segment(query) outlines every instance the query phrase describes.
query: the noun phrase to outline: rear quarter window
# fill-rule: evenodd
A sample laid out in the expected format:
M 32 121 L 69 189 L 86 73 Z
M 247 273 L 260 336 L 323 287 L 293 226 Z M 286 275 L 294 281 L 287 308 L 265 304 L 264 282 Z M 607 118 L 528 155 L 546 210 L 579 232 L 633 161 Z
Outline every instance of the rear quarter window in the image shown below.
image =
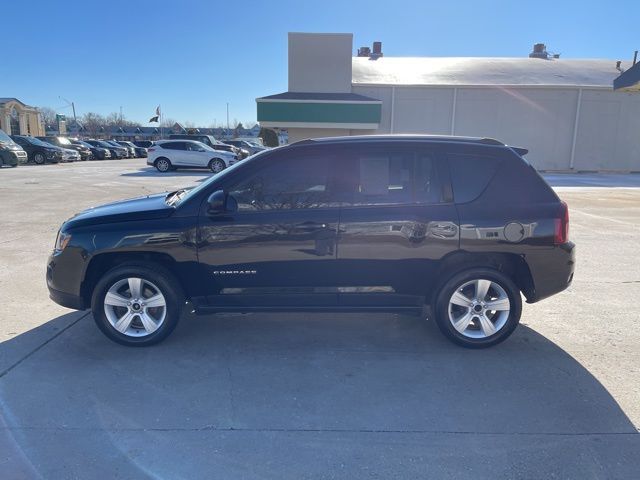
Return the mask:
M 497 158 L 489 156 L 472 154 L 447 154 L 455 203 L 468 203 L 478 198 L 487 187 L 489 183 L 496 173 L 501 161 Z

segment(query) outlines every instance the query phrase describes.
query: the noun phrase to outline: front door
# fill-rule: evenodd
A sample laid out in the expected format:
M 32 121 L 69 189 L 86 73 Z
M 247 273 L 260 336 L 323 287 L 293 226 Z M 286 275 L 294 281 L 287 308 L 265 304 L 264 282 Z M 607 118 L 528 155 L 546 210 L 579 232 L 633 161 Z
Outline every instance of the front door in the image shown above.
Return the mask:
M 299 148 L 289 152 L 274 154 L 253 161 L 249 168 L 240 169 L 239 175 L 226 181 L 222 187 L 239 205 L 236 213 L 209 216 L 204 207 L 200 214 L 198 241 L 202 280 L 208 293 L 207 300 L 211 306 L 324 306 L 336 304 L 335 276 L 336 246 L 339 215 L 339 206 L 334 197 L 335 160 L 328 155 L 324 155 L 307 148 Z
M 459 242 L 458 215 L 449 193 L 444 186 L 448 184 L 448 175 L 442 158 L 436 149 L 426 150 L 419 146 L 400 146 L 396 143 L 362 149 L 344 150 L 343 180 L 349 184 L 350 196 L 345 202 L 341 212 L 338 248 L 338 267 L 341 284 L 339 303 L 346 306 L 420 306 L 431 292 L 437 282 L 437 268 L 440 260 L 457 249 Z

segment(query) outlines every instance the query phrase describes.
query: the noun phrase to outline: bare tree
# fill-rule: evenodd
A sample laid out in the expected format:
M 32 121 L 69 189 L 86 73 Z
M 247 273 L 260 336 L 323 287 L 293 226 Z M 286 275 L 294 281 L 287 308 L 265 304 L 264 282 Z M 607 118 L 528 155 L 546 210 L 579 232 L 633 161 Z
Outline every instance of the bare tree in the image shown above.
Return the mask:
M 39 107 L 39 111 L 41 115 L 42 121 L 43 121 L 45 125 L 56 125 L 56 111 L 49 107 Z
M 80 123 L 81 123 L 90 137 L 95 137 L 101 134 L 108 125 L 105 118 L 99 114 L 92 112 L 88 112 L 81 117 Z
M 177 123 L 176 120 L 175 120 L 171 118 L 164 118 L 160 124 L 161 127 L 165 128 L 169 128 L 173 127 L 174 124 Z

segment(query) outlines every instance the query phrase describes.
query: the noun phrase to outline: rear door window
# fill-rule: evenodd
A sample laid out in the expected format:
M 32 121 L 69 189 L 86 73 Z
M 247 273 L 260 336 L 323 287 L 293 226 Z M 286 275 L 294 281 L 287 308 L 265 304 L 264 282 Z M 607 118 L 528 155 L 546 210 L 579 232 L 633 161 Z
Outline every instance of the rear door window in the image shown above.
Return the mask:
M 185 143 L 186 142 L 168 142 L 161 145 L 163 149 L 176 150 L 186 150 Z
M 432 153 L 424 152 L 416 153 L 414 149 L 400 148 L 372 148 L 370 149 L 354 149 L 351 153 L 347 153 L 343 164 L 345 174 L 343 179 L 346 203 L 356 206 L 381 205 L 421 204 L 439 203 L 442 199 L 442 188 L 439 179 L 436 158 Z

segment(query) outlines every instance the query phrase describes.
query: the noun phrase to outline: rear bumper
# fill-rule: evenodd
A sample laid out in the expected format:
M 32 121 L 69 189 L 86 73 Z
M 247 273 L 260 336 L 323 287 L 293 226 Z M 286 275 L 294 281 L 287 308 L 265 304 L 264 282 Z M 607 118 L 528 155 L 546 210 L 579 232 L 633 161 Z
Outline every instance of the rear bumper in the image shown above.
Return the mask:
M 575 267 L 575 252 L 576 248 L 574 242 L 568 242 L 543 253 L 540 252 L 526 256 L 526 261 L 529 267 L 533 284 L 533 290 L 527 297 L 527 303 L 533 303 L 549 297 L 564 290 L 570 286 L 574 277 Z

